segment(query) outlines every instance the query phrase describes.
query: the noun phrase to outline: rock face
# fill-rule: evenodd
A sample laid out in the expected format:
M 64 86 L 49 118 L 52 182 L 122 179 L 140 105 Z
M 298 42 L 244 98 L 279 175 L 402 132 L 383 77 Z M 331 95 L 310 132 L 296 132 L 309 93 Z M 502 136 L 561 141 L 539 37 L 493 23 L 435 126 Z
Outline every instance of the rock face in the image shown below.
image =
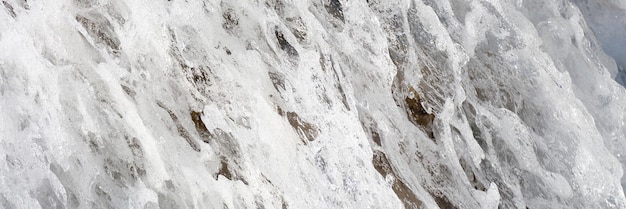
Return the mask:
M 626 90 L 615 79 L 623 83 L 626 42 L 620 29 L 611 30 L 606 21 L 626 23 L 626 1 L 545 0 L 503 1 L 477 0 L 312 0 L 308 1 L 264 0 L 251 1 L 235 0 L 172 1 L 64 0 L 39 1 L 5 0 L 0 12 L 0 207 L 10 208 L 626 208 L 623 172 L 626 156 Z M 610 8 L 612 17 L 600 16 L 602 8 Z

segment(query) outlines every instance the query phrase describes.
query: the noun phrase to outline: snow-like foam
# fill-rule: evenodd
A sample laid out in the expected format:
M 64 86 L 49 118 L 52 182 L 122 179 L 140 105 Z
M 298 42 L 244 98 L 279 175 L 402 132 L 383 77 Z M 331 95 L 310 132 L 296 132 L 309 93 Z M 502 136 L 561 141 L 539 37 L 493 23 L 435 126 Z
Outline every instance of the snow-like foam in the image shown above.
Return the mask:
M 520 1 L 406 0 L 389 2 L 381 0 L 357 1 L 332 0 L 294 1 L 145 1 L 81 0 L 31 1 L 5 0 L 0 7 L 0 125 L 0 205 L 5 208 L 466 208 L 625 208 L 623 167 L 626 163 L 626 91 L 614 79 L 623 83 L 625 16 L 626 1 L 562 1 L 530 0 Z

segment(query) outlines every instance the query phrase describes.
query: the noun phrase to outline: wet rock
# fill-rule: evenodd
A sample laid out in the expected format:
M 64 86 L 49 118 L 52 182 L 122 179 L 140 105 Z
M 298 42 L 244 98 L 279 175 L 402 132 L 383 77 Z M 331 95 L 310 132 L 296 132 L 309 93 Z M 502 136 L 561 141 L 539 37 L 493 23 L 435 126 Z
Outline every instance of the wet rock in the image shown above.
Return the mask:
M 202 121 L 201 117 L 203 113 L 201 112 L 191 111 L 190 114 L 192 120 L 194 124 L 196 130 L 199 134 L 203 142 L 208 143 L 210 143 L 209 142 L 213 136 L 206 127 L 205 123 Z
M 125 93 L 131 97 L 132 98 L 134 98 L 136 96 L 136 92 L 133 89 L 126 85 L 121 85 L 121 86 Z
M 287 41 L 284 35 L 281 31 L 277 30 L 275 30 L 274 33 L 279 46 L 282 51 L 283 51 L 289 56 L 290 60 L 295 61 L 299 60 L 299 54 L 297 50 Z
M 16 14 L 14 10 L 13 6 L 6 1 L 3 1 L 3 4 L 7 11 L 11 17 L 16 18 Z
M 120 49 L 120 41 L 115 33 L 113 28 L 108 19 L 99 13 L 92 12 L 90 13 L 76 15 L 75 19 L 84 27 L 87 32 L 93 39 L 97 44 L 103 44 L 107 47 L 109 52 L 116 54 L 118 54 Z
M 379 151 L 374 151 L 374 155 L 372 159 L 373 164 L 375 169 L 385 178 L 390 175 L 394 178 L 392 188 L 395 193 L 402 202 L 406 208 L 415 209 L 423 208 L 424 204 L 406 184 L 402 182 L 394 171 L 386 156 L 383 152 Z
M 130 161 L 126 159 L 118 159 L 111 157 L 111 158 L 105 158 L 103 167 L 106 174 L 111 179 L 121 187 L 126 187 L 130 184 L 135 183 L 140 177 L 144 177 L 146 174 L 145 166 L 142 162 L 138 162 Z
M 302 142 L 306 144 L 311 141 L 314 141 L 315 139 L 319 134 L 319 130 L 315 125 L 302 120 L 298 114 L 294 112 L 287 112 L 286 116 L 291 126 L 295 129 L 302 140 Z
M 307 44 L 308 36 L 308 29 L 307 27 L 300 16 L 296 16 L 298 17 L 289 17 L 285 18 L 285 23 L 291 32 L 296 38 L 300 44 Z
M 219 170 L 218 174 L 223 176 L 229 180 L 231 180 L 233 179 L 233 175 L 230 170 L 229 171 L 228 165 L 225 159 L 223 157 L 220 162 L 221 166 Z
M 185 140 L 194 151 L 198 152 L 202 151 L 200 147 L 195 141 L 186 129 L 178 118 L 175 113 L 168 108 L 161 102 L 157 102 L 157 105 L 167 111 L 167 112 L 176 126 L 178 132 L 180 136 L 184 138 Z
M 236 14 L 234 10 L 231 8 L 226 8 L 222 14 L 224 21 L 222 25 L 223 28 L 227 31 L 232 33 L 235 27 L 236 28 L 239 24 L 239 19 Z
M 338 0 L 331 0 L 326 4 L 324 5 L 328 13 L 330 14 L 340 21 L 345 23 L 343 8 L 341 2 Z
M 286 90 L 285 85 L 285 77 L 282 73 L 270 71 L 269 70 L 268 75 L 274 87 L 278 92 L 282 92 Z
M 405 104 L 407 108 L 407 113 L 409 114 L 409 118 L 414 124 L 423 128 L 428 134 L 432 138 L 434 138 L 432 127 L 432 122 L 434 121 L 435 115 L 427 112 L 422 105 L 421 99 L 419 95 L 413 87 L 410 87 L 408 92 L 409 94 L 405 99 Z
M 110 209 L 115 208 L 112 203 L 113 199 L 110 194 L 109 188 L 108 188 L 104 185 L 100 185 L 102 184 L 98 183 L 93 186 L 93 190 L 92 191 L 96 198 L 96 202 L 92 203 L 94 204 L 92 208 L 98 207 L 101 208 L 105 208 Z

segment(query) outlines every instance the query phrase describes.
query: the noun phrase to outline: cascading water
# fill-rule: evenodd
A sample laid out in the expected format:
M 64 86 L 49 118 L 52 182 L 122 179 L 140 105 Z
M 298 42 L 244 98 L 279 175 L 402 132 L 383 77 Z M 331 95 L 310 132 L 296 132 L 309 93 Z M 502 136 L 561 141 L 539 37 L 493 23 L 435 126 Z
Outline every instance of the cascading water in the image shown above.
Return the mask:
M 626 163 L 626 89 L 617 82 L 624 83 L 626 5 L 625 1 L 546 0 L 366 0 L 362 1 L 330 0 L 182 1 L 55 0 L 45 1 L 3 0 L 0 15 L 0 208 L 626 208 L 623 168 Z

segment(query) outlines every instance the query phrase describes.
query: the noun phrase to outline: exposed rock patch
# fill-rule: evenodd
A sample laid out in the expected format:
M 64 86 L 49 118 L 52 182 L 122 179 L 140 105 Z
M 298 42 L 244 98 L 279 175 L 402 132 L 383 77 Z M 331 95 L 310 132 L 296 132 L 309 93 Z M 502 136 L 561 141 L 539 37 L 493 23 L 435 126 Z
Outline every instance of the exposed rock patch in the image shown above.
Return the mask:
M 239 19 L 236 14 L 234 10 L 230 8 L 226 8 L 222 14 L 224 21 L 222 25 L 223 28 L 227 31 L 232 33 L 233 29 L 239 25 Z
M 93 38 L 95 42 L 99 44 L 103 44 L 107 47 L 109 51 L 115 54 L 118 54 L 120 49 L 120 41 L 115 33 L 113 28 L 108 19 L 99 13 L 95 13 L 91 12 L 83 15 L 78 14 L 75 18 L 85 29 L 89 35 Z
M 410 87 L 408 93 L 409 95 L 405 97 L 405 102 L 407 109 L 407 113 L 409 114 L 409 118 L 413 123 L 421 128 L 428 133 L 429 137 L 434 138 L 432 127 L 432 123 L 435 117 L 435 115 L 427 112 L 422 105 L 422 102 L 420 96 L 413 87 Z
M 345 20 L 343 11 L 343 7 L 340 1 L 338 0 L 330 0 L 329 2 L 324 5 L 324 6 L 329 14 L 330 14 L 337 19 L 344 23 L 345 23 Z
M 16 18 L 16 14 L 14 10 L 13 6 L 6 1 L 3 1 L 3 4 L 7 11 L 11 17 Z
M 402 182 L 394 171 L 388 160 L 386 156 L 383 152 L 375 150 L 372 162 L 376 170 L 385 178 L 389 175 L 394 178 L 392 188 L 395 193 L 402 202 L 407 209 L 415 209 L 424 208 L 424 204 L 404 182 Z
M 172 120 L 175 125 L 180 136 L 184 138 L 185 140 L 194 151 L 200 152 L 201 150 L 199 145 L 194 141 L 192 137 L 182 124 L 180 120 L 178 118 L 175 113 L 165 106 L 162 102 L 158 101 L 157 105 L 167 111 Z
M 299 54 L 297 50 L 291 45 L 285 37 L 285 35 L 279 30 L 275 30 L 274 33 L 280 49 L 286 53 L 290 59 L 290 61 L 297 63 L 299 60 Z
M 287 112 L 286 115 L 289 122 L 291 126 L 295 129 L 302 140 L 302 142 L 306 144 L 311 141 L 314 141 L 315 139 L 319 134 L 319 129 L 313 124 L 307 122 L 302 119 L 301 118 L 297 113 L 293 112 Z

